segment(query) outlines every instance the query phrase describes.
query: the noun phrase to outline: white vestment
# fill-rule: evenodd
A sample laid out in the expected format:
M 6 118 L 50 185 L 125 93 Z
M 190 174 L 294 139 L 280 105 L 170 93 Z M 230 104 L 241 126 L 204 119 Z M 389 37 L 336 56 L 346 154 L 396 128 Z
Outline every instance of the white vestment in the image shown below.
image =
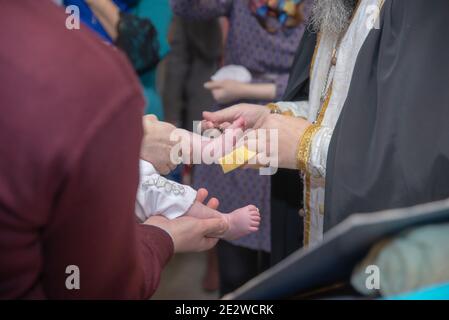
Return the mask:
M 306 118 L 309 122 L 318 122 L 321 127 L 313 137 L 308 162 L 307 172 L 303 173 L 304 183 L 304 246 L 315 244 L 323 239 L 324 206 L 326 165 L 328 150 L 333 132 L 343 106 L 346 100 L 358 54 L 370 31 L 373 26 L 373 19 L 377 20 L 383 2 L 378 0 L 361 0 L 358 8 L 349 27 L 341 41 L 338 51 L 336 66 L 331 66 L 332 56 L 337 43 L 337 38 L 323 33 L 319 35 L 311 71 L 309 100 L 300 102 L 278 102 L 277 106 L 283 111 L 291 110 L 295 116 Z M 328 102 L 322 104 L 323 89 L 329 76 L 328 87 L 331 91 Z M 318 115 L 322 113 L 323 117 L 319 119 Z

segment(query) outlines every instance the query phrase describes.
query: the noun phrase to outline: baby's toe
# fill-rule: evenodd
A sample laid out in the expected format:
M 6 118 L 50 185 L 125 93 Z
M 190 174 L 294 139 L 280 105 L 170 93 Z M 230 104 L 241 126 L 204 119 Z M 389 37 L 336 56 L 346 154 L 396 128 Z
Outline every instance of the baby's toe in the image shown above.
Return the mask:
M 257 207 L 253 205 L 248 205 L 246 208 L 247 210 L 252 211 L 259 211 Z
M 260 215 L 259 211 L 252 211 L 251 210 L 250 215 L 252 218 L 259 217 L 260 219 Z
M 260 222 L 256 221 L 252 221 L 251 225 L 249 226 L 253 227 L 257 227 L 257 229 L 260 225 Z

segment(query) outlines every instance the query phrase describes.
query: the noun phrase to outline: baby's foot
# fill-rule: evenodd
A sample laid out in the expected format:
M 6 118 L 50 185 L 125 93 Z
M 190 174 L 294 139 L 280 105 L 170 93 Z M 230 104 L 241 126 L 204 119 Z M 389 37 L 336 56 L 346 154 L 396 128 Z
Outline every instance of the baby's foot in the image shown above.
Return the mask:
M 228 221 L 229 228 L 227 232 L 220 238 L 227 240 L 234 240 L 245 236 L 251 233 L 258 231 L 261 219 L 260 214 L 258 208 L 253 205 L 251 205 L 238 209 L 229 214 L 223 215 Z

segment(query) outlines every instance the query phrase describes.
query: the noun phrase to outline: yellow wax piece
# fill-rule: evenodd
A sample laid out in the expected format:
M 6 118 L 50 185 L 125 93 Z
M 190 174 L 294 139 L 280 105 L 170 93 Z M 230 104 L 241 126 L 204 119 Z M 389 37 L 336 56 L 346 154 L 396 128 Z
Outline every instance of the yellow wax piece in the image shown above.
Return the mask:
M 244 146 L 243 146 L 234 150 L 230 153 L 223 157 L 218 160 L 220 164 L 224 173 L 228 173 L 241 167 L 248 163 L 249 160 L 255 156 L 256 156 L 256 152 L 249 150 Z

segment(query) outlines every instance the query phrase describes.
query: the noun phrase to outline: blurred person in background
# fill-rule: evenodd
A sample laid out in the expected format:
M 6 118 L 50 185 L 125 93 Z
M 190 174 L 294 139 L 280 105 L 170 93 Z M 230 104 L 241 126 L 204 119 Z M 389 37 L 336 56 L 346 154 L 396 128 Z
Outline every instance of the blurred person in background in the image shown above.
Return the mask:
M 218 19 L 195 21 L 188 20 L 175 16 L 172 22 L 169 40 L 171 50 L 166 60 L 163 102 L 166 115 L 166 121 L 190 131 L 194 129 L 192 123 L 202 118 L 202 111 L 215 103 L 212 94 L 204 87 L 204 83 L 210 80 L 210 78 L 219 68 L 223 50 L 221 25 Z
M 168 52 L 168 44 L 166 39 L 171 13 L 167 0 L 142 1 L 138 0 L 63 0 L 64 6 L 75 5 L 79 7 L 82 22 L 95 32 L 103 41 L 115 45 L 125 52 L 140 78 L 147 105 L 145 109 L 145 113 L 152 113 L 162 120 L 163 116 L 162 105 L 156 83 L 156 68 L 159 62 Z
M 310 1 L 288 1 L 224 0 L 170 0 L 174 13 L 186 19 L 199 20 L 208 20 L 224 16 L 229 19 L 229 29 L 224 56 L 224 64 L 244 66 L 251 73 L 252 79 L 251 84 L 231 80 L 217 81 L 208 81 L 204 86 L 210 90 L 219 107 L 244 101 L 256 102 L 262 104 L 278 100 L 282 97 L 288 81 L 290 69 L 297 48 L 304 32 Z M 270 233 L 271 201 L 271 178 L 267 176 L 260 176 L 258 171 L 237 170 L 224 176 L 219 166 L 198 166 L 194 173 L 194 184 L 196 188 L 205 187 L 215 196 L 219 197 L 222 201 L 221 209 L 225 211 L 234 210 L 250 200 L 259 208 L 262 216 L 262 224 L 259 232 L 237 241 L 229 242 L 221 241 L 218 247 L 219 258 L 221 295 L 234 290 L 270 266 L 271 237 Z M 295 248 L 299 247 L 301 235 L 301 223 L 298 213 L 301 203 L 297 201 L 297 196 L 300 192 L 300 184 L 297 173 L 284 173 L 280 179 L 282 190 L 289 189 L 287 193 L 274 193 L 278 198 L 275 210 L 277 214 L 279 209 L 295 222 L 288 225 L 296 225 L 297 229 L 293 230 L 296 244 Z M 279 232 L 284 236 L 282 225 Z M 274 188 L 279 189 L 277 181 Z M 288 198 L 291 193 L 290 203 Z
M 194 21 L 183 19 L 175 16 L 171 24 L 169 42 L 171 50 L 166 59 L 164 81 L 163 102 L 166 121 L 190 131 L 194 130 L 192 121 L 197 121 L 202 118 L 202 112 L 215 103 L 211 93 L 203 86 L 218 69 L 221 61 L 223 49 L 222 29 L 218 19 Z M 203 282 L 203 288 L 207 291 L 216 291 L 218 287 L 218 266 L 216 250 L 214 249 L 208 253 L 206 273 Z M 191 184 L 191 167 L 184 166 L 184 183 Z
M 136 6 L 132 8 L 132 12 L 139 17 L 150 20 L 156 29 L 157 30 L 157 34 L 160 62 L 156 70 L 155 69 L 140 75 L 141 82 L 144 88 L 144 92 L 147 102 L 145 113 L 155 114 L 160 120 L 165 119 L 164 111 L 161 94 L 164 92 L 164 80 L 165 56 L 169 53 L 170 49 L 168 41 L 171 19 L 172 21 L 172 12 L 168 0 L 141 0 L 137 2 Z

